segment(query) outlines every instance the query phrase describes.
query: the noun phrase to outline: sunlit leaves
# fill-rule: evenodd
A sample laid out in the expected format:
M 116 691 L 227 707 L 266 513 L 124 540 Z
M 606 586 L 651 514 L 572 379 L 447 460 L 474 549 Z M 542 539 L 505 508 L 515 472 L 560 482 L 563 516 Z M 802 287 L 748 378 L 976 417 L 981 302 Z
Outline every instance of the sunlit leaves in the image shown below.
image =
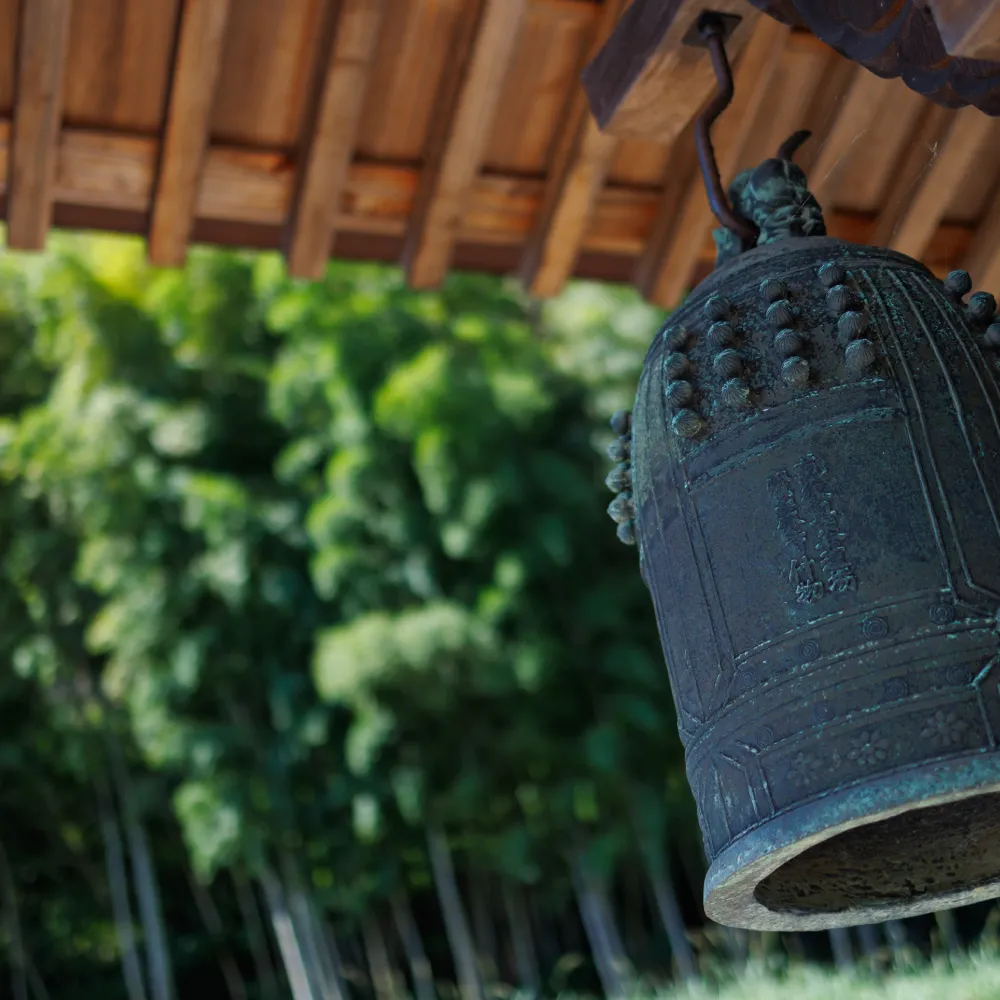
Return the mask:
M 214 785 L 204 781 L 187 781 L 176 790 L 174 804 L 182 824 L 195 869 L 200 876 L 208 878 L 218 867 L 237 861 L 242 819 L 239 808 L 233 797 Z

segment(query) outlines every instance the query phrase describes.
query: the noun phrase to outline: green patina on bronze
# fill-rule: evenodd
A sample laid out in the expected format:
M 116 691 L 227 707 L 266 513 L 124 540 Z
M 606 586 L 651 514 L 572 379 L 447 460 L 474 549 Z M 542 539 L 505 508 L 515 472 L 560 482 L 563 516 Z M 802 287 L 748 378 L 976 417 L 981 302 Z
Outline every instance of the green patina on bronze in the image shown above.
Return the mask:
M 958 271 L 942 282 L 906 255 L 826 238 L 822 215 L 799 168 L 779 157 L 739 176 L 730 189 L 733 207 L 759 231 L 754 246 L 720 233 L 718 266 L 659 332 L 648 352 L 632 415 L 616 415 L 612 513 L 623 541 L 635 543 L 657 617 L 710 868 L 706 883 L 706 912 L 720 923 L 759 929 L 816 929 L 912 915 L 1000 894 L 1000 667 L 997 614 L 1000 603 L 1000 328 L 992 295 L 971 292 L 968 276 Z
M 730 202 L 740 215 L 754 224 L 759 232 L 754 245 L 761 246 L 796 237 L 826 236 L 826 229 L 823 214 L 818 202 L 809 190 L 806 176 L 802 169 L 789 159 L 775 158 L 766 161 L 756 168 L 746 170 L 737 175 L 729 189 Z M 719 226 L 712 233 L 717 249 L 717 268 L 750 248 L 734 232 Z

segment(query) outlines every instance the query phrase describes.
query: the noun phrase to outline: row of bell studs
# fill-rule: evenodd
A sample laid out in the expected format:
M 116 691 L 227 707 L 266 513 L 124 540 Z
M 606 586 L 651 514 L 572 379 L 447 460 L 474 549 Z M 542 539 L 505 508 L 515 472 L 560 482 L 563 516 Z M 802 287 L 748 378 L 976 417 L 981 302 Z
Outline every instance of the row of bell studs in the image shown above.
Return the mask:
M 773 343 L 775 348 L 784 358 L 781 365 L 781 376 L 787 384 L 796 388 L 804 388 L 808 383 L 810 376 L 810 367 L 808 361 L 800 355 L 805 345 L 803 337 L 794 328 L 796 321 L 795 312 L 788 297 L 787 285 L 779 279 L 765 279 L 761 284 L 759 290 L 762 297 L 767 304 L 765 317 L 769 325 L 777 330 Z
M 965 316 L 971 324 L 981 329 L 985 326 L 984 342 L 986 346 L 995 349 L 1000 348 L 1000 323 L 997 316 L 997 303 L 994 296 L 987 292 L 977 292 L 971 295 L 964 308 Z M 961 302 L 972 289 L 972 281 L 969 273 L 963 270 L 954 270 L 944 280 L 945 291 L 957 302 Z
M 617 537 L 623 544 L 635 545 L 635 509 L 632 490 L 631 449 L 631 414 L 626 411 L 617 411 L 611 419 L 611 427 L 617 437 L 608 448 L 608 456 L 616 464 L 606 478 L 605 483 L 611 491 L 617 494 L 608 507 L 608 514 L 617 525 Z
M 716 294 L 709 297 L 703 308 L 710 325 L 706 332 L 707 342 L 715 353 L 712 362 L 713 371 L 724 380 L 720 391 L 724 402 L 737 409 L 746 409 L 750 404 L 750 389 L 743 377 L 743 361 L 738 351 L 731 347 L 735 340 L 735 332 L 729 321 L 731 309 L 729 301 L 723 296 Z M 698 435 L 704 427 L 704 420 L 691 406 L 695 397 L 694 389 L 687 377 L 691 364 L 684 351 L 690 335 L 684 328 L 676 328 L 665 333 L 665 342 L 669 352 L 663 362 L 663 370 L 666 381 L 665 394 L 668 403 L 675 412 L 671 425 L 676 434 L 685 438 L 692 438 Z
M 844 361 L 849 371 L 858 376 L 863 375 L 875 362 L 877 355 L 875 346 L 869 335 L 869 319 L 864 309 L 857 300 L 856 292 L 846 284 L 847 275 L 843 266 L 835 262 L 830 262 L 820 266 L 818 274 L 820 281 L 827 289 L 826 297 L 828 306 L 837 317 L 838 338 L 844 347 Z
M 675 411 L 671 424 L 674 432 L 683 437 L 694 437 L 702 430 L 704 423 L 702 418 L 691 406 L 695 399 L 694 388 L 688 377 L 691 362 L 684 351 L 689 341 L 689 333 L 684 327 L 678 327 L 664 333 L 665 344 L 669 352 L 663 360 L 663 372 L 666 379 L 665 395 L 668 405 Z

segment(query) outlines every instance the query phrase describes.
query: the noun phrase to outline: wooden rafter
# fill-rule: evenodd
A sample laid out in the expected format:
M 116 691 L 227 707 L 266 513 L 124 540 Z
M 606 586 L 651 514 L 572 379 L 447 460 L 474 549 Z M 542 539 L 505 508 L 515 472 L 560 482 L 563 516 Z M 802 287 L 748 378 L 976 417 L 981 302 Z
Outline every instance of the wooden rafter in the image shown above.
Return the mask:
M 891 189 L 884 201 L 873 236 L 873 241 L 876 245 L 885 246 L 892 245 L 907 215 L 910 205 L 920 192 L 921 182 L 938 158 L 953 118 L 954 113 L 936 105 L 927 104 L 920 115 L 901 162 L 894 171 Z
M 755 119 L 751 134 L 746 143 L 740 169 L 752 167 L 775 155 L 781 144 L 796 131 L 814 124 L 811 114 L 816 102 L 816 95 L 827 81 L 831 54 L 827 48 L 818 49 L 814 39 L 800 32 L 793 31 L 785 46 L 776 71 L 772 77 Z M 796 158 L 801 160 L 803 153 L 801 149 Z M 807 146 L 817 140 L 811 139 Z
M 919 259 L 923 256 L 946 213 L 955 190 L 967 177 L 996 129 L 995 121 L 969 106 L 951 115 L 939 150 L 923 173 L 889 244 L 891 248 Z
M 306 131 L 307 140 L 294 198 L 286 241 L 286 255 L 289 271 L 293 276 L 314 279 L 321 278 L 330 253 L 342 196 L 353 156 L 362 111 L 367 93 L 371 66 L 386 6 L 386 0 L 343 0 L 314 115 L 310 117 Z
M 14 110 L 13 149 L 8 168 L 8 243 L 13 249 L 43 250 L 51 219 L 63 98 L 63 83 L 72 8 L 72 0 L 33 0 L 21 4 L 16 92 Z
M 184 0 L 165 127 L 149 231 L 149 258 L 153 264 L 171 266 L 183 263 L 193 222 L 204 158 L 209 138 L 209 128 L 231 0 Z
M 60 136 L 54 197 L 61 225 L 139 232 L 152 201 L 158 144 L 155 139 L 80 129 L 64 129 Z M 255 151 L 217 145 L 207 152 L 196 207 L 198 228 L 211 241 L 238 246 L 244 237 L 250 246 L 278 246 L 286 222 L 297 174 L 282 150 Z M 412 166 L 356 162 L 350 166 L 341 208 L 336 219 L 337 246 L 357 246 L 356 237 L 395 241 L 390 245 L 400 247 L 419 183 L 420 171 Z M 513 270 L 544 194 L 544 183 L 537 179 L 484 174 L 477 179 L 470 196 L 469 212 L 459 231 L 460 245 L 504 252 Z M 582 244 L 583 255 L 601 254 L 622 262 L 619 281 L 628 278 L 628 261 L 635 261 L 648 241 L 662 197 L 646 188 L 607 188 L 596 204 L 592 224 Z M 936 266 L 955 266 L 972 241 L 972 228 L 962 224 L 941 224 L 925 259 Z M 858 242 L 869 242 L 876 221 L 870 216 L 831 212 L 827 219 L 832 234 Z M 10 150 L 10 123 L 0 119 L 0 178 Z M 713 257 L 710 246 L 700 254 L 700 267 L 710 267 Z M 463 249 L 462 261 L 478 259 Z M 396 252 L 378 259 L 395 259 Z
M 692 185 L 700 178 L 694 141 L 693 128 L 689 126 L 675 139 L 664 180 L 664 185 L 656 216 L 635 267 L 633 282 L 646 300 L 652 302 L 661 302 L 665 297 L 657 286 L 665 280 L 665 266 L 684 208 L 684 204 Z
M 826 206 L 835 198 L 840 180 L 849 161 L 849 154 L 858 142 L 877 141 L 870 133 L 879 110 L 878 96 L 881 80 L 862 68 L 856 68 L 842 105 L 821 149 L 817 154 L 810 173 L 810 189 L 821 206 Z
M 687 131 L 670 141 L 637 142 L 601 132 L 590 117 L 580 75 L 587 60 L 623 26 L 630 10 L 691 11 L 687 0 L 523 0 L 521 14 L 498 2 L 495 22 L 520 26 L 520 37 L 488 27 L 487 0 L 229 0 L 224 29 L 209 30 L 220 0 L 166 0 L 153 16 L 146 0 L 75 0 L 69 21 L 70 0 L 12 0 L 0 36 L 0 51 L 14 71 L 0 81 L 0 165 L 0 186 L 15 246 L 41 246 L 47 226 L 89 227 L 152 235 L 154 259 L 175 264 L 189 241 L 281 249 L 295 274 L 316 276 L 330 255 L 410 262 L 419 284 L 419 260 L 433 260 L 438 279 L 449 266 L 525 275 L 539 295 L 556 293 L 570 275 L 637 283 L 654 298 L 658 281 L 685 273 L 691 286 L 713 266 L 714 250 L 690 133 L 692 94 L 672 84 L 653 103 L 686 106 Z M 999 210 L 986 214 L 1000 134 L 974 113 L 936 112 L 901 80 L 885 81 L 839 56 L 801 28 L 794 28 L 779 59 L 771 52 L 762 72 L 737 82 L 736 103 L 713 128 L 725 179 L 771 155 L 796 128 L 811 128 L 815 136 L 797 155 L 823 205 L 831 235 L 892 245 L 918 256 L 937 272 L 968 260 L 977 284 L 997 271 Z M 510 44 L 492 46 L 492 85 L 474 84 L 477 39 L 485 33 Z M 472 98 L 461 114 L 462 94 L 491 91 L 499 105 L 491 122 Z M 639 94 L 667 64 L 651 59 L 635 79 Z M 705 50 L 687 45 L 683 58 L 704 58 Z M 727 143 L 727 131 L 743 133 L 742 143 Z M 734 66 L 751 63 L 745 47 Z M 753 2 L 737 1 L 753 16 Z
M 846 109 L 845 99 L 853 83 L 857 69 L 854 64 L 828 49 L 821 48 L 815 40 L 810 38 L 808 43 L 817 47 L 817 58 L 824 60 L 825 68 L 806 111 L 803 127 L 811 130 L 812 136 L 796 155 L 796 161 L 810 178 L 816 174 L 816 167 L 832 139 L 836 137 L 836 126 Z
M 547 184 L 546 195 L 522 259 L 520 277 L 529 293 L 544 298 L 558 294 L 571 273 L 583 239 L 618 146 L 618 139 L 600 131 L 589 110 L 585 95 L 574 87 L 555 150 Z M 588 62 L 610 36 L 627 0 L 606 0 L 595 28 L 587 58 Z
M 461 23 L 436 106 L 435 118 L 424 159 L 423 175 L 403 255 L 403 263 L 412 286 L 420 288 L 435 287 L 442 282 L 448 270 L 461 219 L 483 157 L 505 78 L 513 56 L 527 5 L 526 0 L 478 0 L 468 6 L 468 12 Z
M 968 271 L 977 287 L 992 290 L 1000 289 L 1000 187 L 998 187 L 982 218 L 979 222 L 965 254 L 961 261 L 961 267 Z
M 669 144 L 689 122 L 715 89 L 715 77 L 708 49 L 690 41 L 697 38 L 697 21 L 707 8 L 698 0 L 634 0 L 584 74 L 584 83 L 594 115 L 603 131 L 622 137 L 655 140 Z M 732 28 L 725 46 L 732 61 L 750 37 L 759 12 L 744 0 L 714 0 L 710 11 L 727 19 Z
M 723 178 L 731 179 L 742 159 L 745 144 L 750 136 L 760 104 L 767 91 L 770 78 L 776 71 L 783 47 L 788 40 L 789 28 L 769 18 L 762 18 L 756 24 L 753 35 L 735 69 L 734 101 L 720 119 L 714 131 L 713 143 L 720 172 Z M 696 174 L 686 190 L 668 251 L 662 256 L 658 267 L 640 266 L 650 274 L 643 292 L 649 300 L 665 308 L 673 308 L 692 285 L 700 254 L 716 222 L 710 210 L 702 178 Z M 651 253 L 657 253 L 657 248 L 650 244 Z

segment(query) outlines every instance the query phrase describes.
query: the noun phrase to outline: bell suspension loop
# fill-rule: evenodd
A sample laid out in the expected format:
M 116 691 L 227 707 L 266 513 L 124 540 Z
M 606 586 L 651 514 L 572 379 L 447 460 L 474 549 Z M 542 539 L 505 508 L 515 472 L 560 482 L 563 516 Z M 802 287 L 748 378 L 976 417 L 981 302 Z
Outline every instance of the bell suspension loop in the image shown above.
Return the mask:
M 699 164 L 712 212 L 723 226 L 751 246 L 755 243 L 758 233 L 757 227 L 733 209 L 724 190 L 710 134 L 711 126 L 732 101 L 734 90 L 734 81 L 724 42 L 725 28 L 720 18 L 711 12 L 701 15 L 698 24 L 698 34 L 710 52 L 717 83 L 717 93 L 695 121 L 695 141 Z

